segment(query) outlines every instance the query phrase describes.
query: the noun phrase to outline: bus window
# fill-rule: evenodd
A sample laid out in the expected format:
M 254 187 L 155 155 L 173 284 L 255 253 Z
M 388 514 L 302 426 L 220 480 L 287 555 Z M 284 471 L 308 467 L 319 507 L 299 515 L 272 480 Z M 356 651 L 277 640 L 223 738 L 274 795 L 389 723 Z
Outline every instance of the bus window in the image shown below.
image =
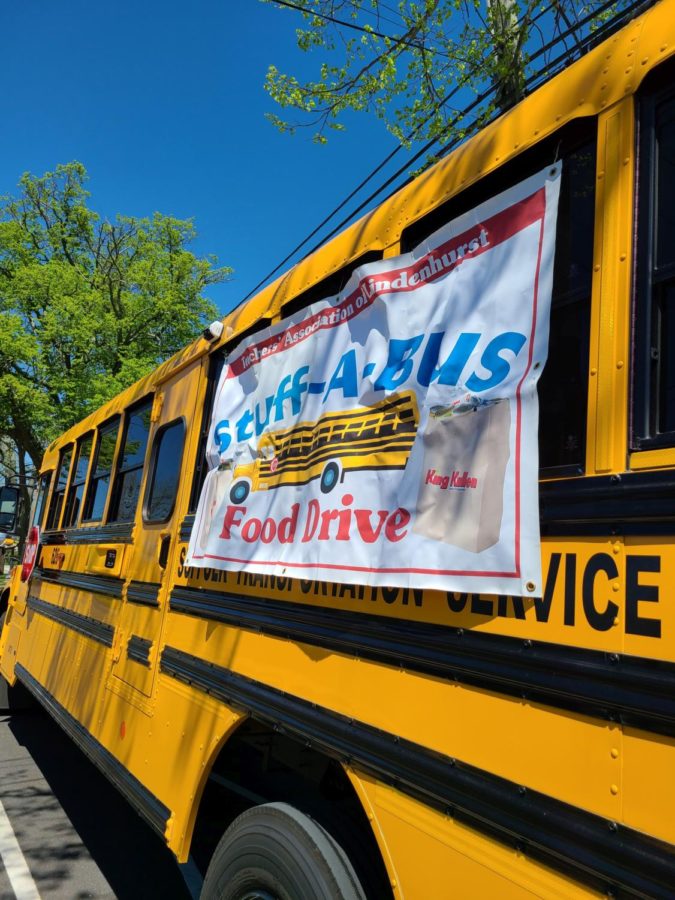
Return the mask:
M 634 449 L 672 446 L 675 442 L 675 91 L 668 87 L 643 98 L 640 111 L 640 154 L 637 271 L 638 298 L 636 324 L 633 444 Z
M 139 495 L 149 431 L 153 398 L 127 412 L 125 432 L 115 482 L 108 521 L 113 522 L 129 522 L 134 520 Z
M 215 390 L 218 383 L 225 359 L 224 354 L 220 352 L 211 356 L 209 363 L 208 379 L 203 408 L 202 419 L 194 476 L 188 511 L 191 514 L 195 513 L 198 504 L 202 486 L 205 479 L 208 467 L 206 453 L 209 430 Z
M 37 500 L 31 526 L 42 527 L 46 502 L 53 473 L 53 470 L 43 473 L 40 479 Z
M 115 418 L 99 428 L 95 461 L 84 510 L 83 520 L 90 521 L 102 521 L 108 493 L 120 422 L 119 418 Z
M 358 257 L 285 303 L 282 309 L 283 316 L 288 316 L 314 303 L 338 294 L 346 285 L 355 269 L 368 263 L 381 260 L 383 256 L 382 251 L 376 250 L 369 250 Z
M 63 524 L 65 528 L 77 525 L 90 459 L 93 440 L 93 433 L 90 432 L 78 441 L 77 448 L 76 460 L 67 498 Z
M 149 523 L 161 523 L 169 520 L 173 512 L 178 488 L 185 434 L 185 422 L 183 418 L 168 424 L 159 430 L 154 442 L 148 488 L 144 513 L 144 520 Z
M 56 482 L 52 495 L 46 526 L 46 530 L 57 528 L 60 520 L 68 478 L 73 448 L 72 444 L 61 450 Z
M 563 164 L 557 226 L 548 356 L 539 384 L 539 435 L 540 467 L 545 475 L 582 474 L 585 467 L 585 454 L 590 328 L 590 304 L 592 275 L 596 150 L 594 141 L 585 144 L 566 155 Z
M 448 221 L 522 180 L 557 159 L 563 160 L 557 227 L 548 360 L 538 386 L 540 408 L 539 445 L 541 474 L 547 478 L 580 474 L 584 472 L 588 386 L 591 282 L 594 228 L 596 146 L 596 120 L 580 119 L 453 198 L 405 229 L 401 242 L 402 252 L 410 251 Z

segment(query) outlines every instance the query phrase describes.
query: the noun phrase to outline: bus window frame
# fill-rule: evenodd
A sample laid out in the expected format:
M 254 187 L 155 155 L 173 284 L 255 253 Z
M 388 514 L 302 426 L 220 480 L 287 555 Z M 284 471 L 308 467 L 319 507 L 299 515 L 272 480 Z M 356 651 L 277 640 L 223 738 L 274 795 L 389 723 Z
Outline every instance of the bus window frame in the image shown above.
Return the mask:
M 97 426 L 96 432 L 95 447 L 92 453 L 92 461 L 90 465 L 85 493 L 85 499 L 80 520 L 82 524 L 105 523 L 110 500 L 114 472 L 120 445 L 120 437 L 122 429 L 120 427 L 122 415 L 116 414 Z M 115 447 L 110 468 L 107 474 L 110 480 L 108 486 L 104 503 L 100 518 L 94 518 L 88 514 L 92 501 L 91 493 L 96 483 L 106 476 L 96 476 L 98 465 L 98 459 L 103 435 L 116 429 Z
M 655 76 L 657 83 L 645 86 L 637 96 L 635 103 L 637 158 L 637 183 L 635 243 L 635 269 L 633 307 L 634 322 L 630 411 L 629 446 L 631 451 L 672 450 L 675 446 L 675 430 L 658 432 L 660 382 L 657 365 L 659 361 L 659 336 L 655 334 L 656 308 L 658 304 L 657 293 L 659 286 L 675 282 L 675 264 L 671 264 L 657 273 L 656 246 L 656 221 L 659 209 L 658 186 L 657 113 L 660 106 L 669 102 L 675 105 L 675 86 L 666 77 L 675 73 L 672 65 L 665 65 Z
M 202 416 L 192 483 L 188 508 L 188 515 L 192 515 L 196 512 L 205 478 L 209 468 L 207 458 L 208 440 L 216 390 L 223 369 L 227 363 L 228 350 L 223 348 L 208 355 L 208 365 L 207 382 L 202 407 Z
M 31 520 L 31 527 L 36 526 L 43 530 L 43 523 L 50 496 L 50 491 L 55 470 L 49 469 L 40 475 L 34 510 Z
M 47 520 L 45 526 L 45 531 L 53 532 L 58 531 L 64 514 L 65 500 L 68 491 L 73 464 L 75 445 L 75 441 L 71 441 L 59 450 L 59 457 L 55 472 L 56 476 L 54 482 L 49 501 L 47 513 Z M 59 483 L 64 459 L 70 451 L 71 457 L 68 466 L 65 483 L 63 489 L 59 489 Z M 55 499 L 60 496 L 62 500 L 55 518 L 52 521 Z
M 179 416 L 158 428 L 153 437 L 148 465 L 142 508 L 142 520 L 145 525 L 162 525 L 170 521 L 174 514 L 181 482 L 181 474 L 185 450 L 187 431 L 187 419 L 183 416 Z M 148 511 L 149 502 L 154 488 L 159 448 L 163 435 L 171 428 L 178 424 L 182 425 L 182 443 L 180 457 L 177 463 L 178 477 L 171 507 L 167 516 L 161 519 L 150 518 Z
M 114 463 L 114 472 L 111 482 L 110 496 L 105 520 L 106 524 L 134 524 L 138 511 L 138 506 L 144 490 L 144 481 L 146 477 L 148 457 L 150 446 L 150 436 L 152 428 L 152 418 L 155 395 L 151 392 L 124 409 L 121 436 L 117 446 Z M 149 416 L 146 445 L 142 463 L 122 469 L 122 465 L 131 417 L 144 407 L 148 407 Z M 138 492 L 136 497 L 134 515 L 129 519 L 120 519 L 118 507 L 116 518 L 112 518 L 112 511 L 115 505 L 120 503 L 120 487 L 124 475 L 139 470 L 141 471 Z
M 94 455 L 95 439 L 96 435 L 94 429 L 90 429 L 78 438 L 75 444 L 75 453 L 73 459 L 72 471 L 68 486 L 64 505 L 63 520 L 63 529 L 77 527 L 82 517 L 89 473 L 91 470 L 92 460 Z M 81 480 L 75 481 L 82 447 L 88 438 L 91 438 L 91 445 L 85 475 Z M 83 492 L 79 510 L 73 521 L 68 522 L 66 517 L 70 515 L 71 509 L 71 499 L 73 495 L 73 490 L 83 484 Z

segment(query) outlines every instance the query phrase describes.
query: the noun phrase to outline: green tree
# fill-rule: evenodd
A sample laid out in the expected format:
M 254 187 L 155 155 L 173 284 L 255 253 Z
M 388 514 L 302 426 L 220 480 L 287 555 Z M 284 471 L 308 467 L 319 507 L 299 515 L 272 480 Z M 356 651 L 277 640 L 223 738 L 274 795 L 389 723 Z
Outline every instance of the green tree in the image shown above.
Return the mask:
M 45 446 L 61 432 L 152 369 L 164 359 L 193 339 L 205 322 L 216 317 L 215 306 L 202 295 L 209 285 L 222 281 L 231 270 L 216 267 L 214 259 L 197 257 L 186 248 L 195 235 L 193 223 L 155 213 L 152 218 L 119 217 L 111 223 L 89 209 L 85 167 L 74 161 L 38 177 L 26 173 L 20 180 L 18 197 L 0 197 L 0 437 L 14 445 L 20 461 L 28 457 L 37 468 Z
M 367 112 L 380 118 L 399 141 L 441 139 L 444 143 L 458 139 L 499 110 L 508 108 L 524 96 L 528 78 L 543 77 L 558 65 L 555 57 L 581 52 L 589 35 L 603 22 L 634 3 L 623 0 L 611 4 L 604 0 L 551 0 L 341 0 L 263 0 L 284 7 L 280 15 L 292 8 L 304 24 L 296 32 L 299 50 L 318 57 L 318 78 L 306 81 L 270 65 L 266 78 L 265 89 L 286 112 L 268 115 L 280 130 L 292 133 L 299 126 L 313 128 L 316 142 L 325 143 L 329 130 L 344 130 L 345 112 Z M 471 115 L 461 115 L 468 105 Z

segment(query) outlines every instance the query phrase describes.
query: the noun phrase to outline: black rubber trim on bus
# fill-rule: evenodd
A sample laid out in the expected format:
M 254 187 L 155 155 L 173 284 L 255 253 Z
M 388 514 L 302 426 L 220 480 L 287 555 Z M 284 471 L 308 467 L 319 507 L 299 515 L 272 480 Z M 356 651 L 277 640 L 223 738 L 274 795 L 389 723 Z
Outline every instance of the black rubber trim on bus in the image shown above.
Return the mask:
M 129 659 L 148 667 L 150 666 L 150 651 L 152 644 L 151 640 L 140 637 L 136 635 L 132 635 L 127 642 L 127 655 Z
M 356 765 L 362 770 L 422 802 L 549 864 L 600 890 L 615 892 L 621 889 L 639 896 L 672 898 L 672 886 L 675 882 L 675 854 L 671 845 L 627 827 L 403 739 L 238 674 L 168 646 L 161 657 L 161 672 L 200 690 L 287 735 L 312 746 L 341 761 Z
M 43 532 L 41 542 L 48 545 L 57 544 L 94 544 L 117 543 L 132 543 L 134 523 L 115 523 L 104 526 L 81 527 L 51 532 Z
M 35 571 L 35 575 L 44 581 L 63 586 L 71 587 L 112 597 L 116 599 L 121 599 L 124 580 L 113 576 L 95 575 L 90 575 L 80 572 L 39 567 Z
M 111 780 L 127 800 L 148 824 L 164 837 L 171 811 L 134 776 L 67 711 L 22 665 L 17 663 L 15 669 L 17 677 L 45 708 L 92 762 Z
M 170 594 L 170 610 L 291 640 L 470 685 L 582 713 L 664 735 L 675 736 L 675 663 L 508 637 L 472 630 L 403 620 L 251 596 L 186 587 L 175 587 Z
M 127 587 L 127 600 L 135 604 L 143 605 L 153 607 L 159 607 L 159 592 L 162 584 L 151 582 L 131 581 Z
M 636 534 L 675 534 L 675 475 L 673 471 L 660 470 L 647 472 L 630 472 L 619 475 L 579 477 L 540 483 L 540 508 L 541 534 L 545 536 Z
M 28 597 L 27 605 L 28 609 L 42 616 L 50 619 L 107 647 L 112 647 L 114 632 L 113 627 L 94 618 L 86 616 L 53 604 L 32 595 Z
M 179 540 L 182 542 L 189 542 L 191 534 L 195 521 L 195 514 L 190 514 L 185 516 L 181 524 L 179 535 Z

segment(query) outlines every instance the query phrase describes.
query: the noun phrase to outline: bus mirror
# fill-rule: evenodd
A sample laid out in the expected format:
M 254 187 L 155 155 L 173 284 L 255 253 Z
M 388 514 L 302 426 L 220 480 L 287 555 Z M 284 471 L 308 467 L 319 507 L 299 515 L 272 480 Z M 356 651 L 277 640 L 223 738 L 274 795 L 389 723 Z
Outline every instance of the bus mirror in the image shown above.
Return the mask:
M 17 529 L 19 515 L 20 493 L 18 488 L 13 486 L 5 485 L 0 490 L 0 531 L 5 532 L 9 535 L 16 533 Z

